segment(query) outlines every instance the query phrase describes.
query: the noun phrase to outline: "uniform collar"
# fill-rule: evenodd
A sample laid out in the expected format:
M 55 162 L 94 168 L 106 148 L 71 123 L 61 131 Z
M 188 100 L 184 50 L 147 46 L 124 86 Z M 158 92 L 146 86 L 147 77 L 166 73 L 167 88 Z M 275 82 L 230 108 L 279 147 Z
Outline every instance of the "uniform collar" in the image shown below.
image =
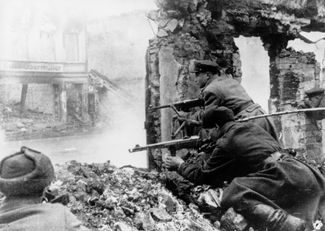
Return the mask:
M 21 197 L 5 197 L 2 202 L 0 208 L 0 212 L 2 211 L 6 211 L 10 210 L 24 206 L 29 205 L 38 204 L 42 202 L 42 197 L 28 196 L 25 196 Z
M 220 136 L 224 135 L 230 128 L 236 124 L 236 122 L 234 121 L 230 121 L 226 123 L 221 127 L 220 128 Z
M 219 77 L 210 77 L 212 78 L 208 79 L 204 86 L 201 88 L 201 93 L 206 89 L 209 84 L 218 78 Z

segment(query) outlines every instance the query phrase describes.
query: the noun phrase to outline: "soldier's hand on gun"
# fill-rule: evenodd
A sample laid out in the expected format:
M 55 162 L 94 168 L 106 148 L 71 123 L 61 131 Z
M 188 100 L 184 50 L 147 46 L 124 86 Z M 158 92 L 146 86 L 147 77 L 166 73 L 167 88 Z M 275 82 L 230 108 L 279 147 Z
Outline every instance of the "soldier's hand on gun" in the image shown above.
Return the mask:
M 183 112 L 179 111 L 178 113 L 174 115 L 174 119 L 176 119 L 182 122 L 182 121 L 186 121 L 188 116 L 189 116 L 188 113 Z
M 175 118 L 179 121 L 181 122 L 185 122 L 187 126 L 200 126 L 201 124 L 202 123 L 196 120 L 194 120 L 190 118 L 190 114 L 189 113 L 179 112 L 181 113 L 177 113 L 179 114 L 174 116 L 176 117 L 173 118 Z
M 175 156 L 167 155 L 165 159 L 165 164 L 168 169 L 177 168 L 185 161 L 183 159 L 177 156 Z

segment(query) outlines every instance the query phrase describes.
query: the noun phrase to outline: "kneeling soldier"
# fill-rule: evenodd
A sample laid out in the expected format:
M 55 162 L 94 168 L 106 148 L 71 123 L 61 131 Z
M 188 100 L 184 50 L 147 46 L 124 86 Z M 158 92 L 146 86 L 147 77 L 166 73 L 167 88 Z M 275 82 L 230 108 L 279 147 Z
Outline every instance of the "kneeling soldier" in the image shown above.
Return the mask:
M 325 179 L 317 170 L 293 157 L 281 155 L 279 143 L 267 132 L 259 126 L 251 122 L 242 123 L 234 121 L 234 113 L 226 107 L 216 107 L 206 110 L 202 121 L 204 127 L 209 128 L 219 125 L 220 129 L 219 137 L 216 142 L 215 148 L 209 158 L 194 162 L 184 161 L 180 158 L 168 156 L 165 161 L 168 168 L 176 167 L 179 174 L 195 184 L 207 184 L 217 187 L 221 187 L 225 181 L 231 183 L 226 188 L 222 196 L 221 205 L 225 210 L 232 207 L 256 227 L 261 228 L 267 227 L 269 231 L 299 231 L 312 229 L 312 224 L 319 209 L 325 219 Z

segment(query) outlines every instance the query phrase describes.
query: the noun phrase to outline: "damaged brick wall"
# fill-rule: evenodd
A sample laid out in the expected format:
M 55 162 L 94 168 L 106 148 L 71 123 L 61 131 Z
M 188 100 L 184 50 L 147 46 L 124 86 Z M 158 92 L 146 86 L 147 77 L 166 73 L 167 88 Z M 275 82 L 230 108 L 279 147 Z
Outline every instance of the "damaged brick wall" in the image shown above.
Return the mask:
M 206 1 L 201 1 L 191 4 L 188 2 L 180 2 L 179 6 L 176 2 L 167 2 L 159 1 L 161 11 L 152 12 L 147 16 L 158 23 L 158 39 L 151 40 L 147 55 L 148 77 L 147 99 L 151 98 L 148 102 L 147 106 L 151 105 L 155 106 L 181 100 L 189 99 L 198 97 L 199 93 L 199 89 L 194 82 L 194 76 L 189 75 L 188 65 L 191 59 L 210 59 L 219 63 L 223 62 L 229 67 L 229 71 L 233 74 L 235 78 L 241 78 L 239 54 L 232 35 L 234 33 L 232 26 L 222 21 L 207 28 L 209 20 L 211 22 L 211 12 L 205 9 Z M 173 128 L 165 124 L 172 120 L 172 113 L 166 109 L 147 114 L 147 123 L 157 125 L 155 130 L 151 130 L 148 142 L 155 142 L 162 137 L 164 141 L 170 139 Z M 169 93 L 160 95 L 161 85 L 162 82 L 168 82 L 168 87 Z M 161 124 L 160 116 L 164 119 L 164 123 Z M 171 59 L 171 63 L 163 61 Z M 170 69 L 175 69 L 171 74 Z M 156 136 L 156 140 L 152 139 Z M 152 120 L 156 122 L 151 123 Z M 169 57 L 168 59 L 163 57 Z
M 158 27 L 156 38 L 150 41 L 147 55 L 146 102 L 146 107 L 159 105 L 163 103 L 195 98 L 199 95 L 199 90 L 194 81 L 194 76 L 189 74 L 188 67 L 190 59 L 208 59 L 223 65 L 226 64 L 228 72 L 232 73 L 234 78 L 241 79 L 241 63 L 239 53 L 233 39 L 239 35 L 260 37 L 270 57 L 270 81 L 271 89 L 270 100 L 271 112 L 295 109 L 292 103 L 302 100 L 305 90 L 309 89 L 316 85 L 319 78 L 319 68 L 312 54 L 296 52 L 286 49 L 288 41 L 296 38 L 301 30 L 308 30 L 315 27 L 320 31 L 324 31 L 324 3 L 317 1 L 283 1 L 261 0 L 256 1 L 244 0 L 235 1 L 211 0 L 159 0 L 157 3 L 159 10 L 148 13 L 148 18 L 155 22 Z M 318 125 L 318 130 L 313 129 L 314 124 L 303 115 L 297 114 L 294 119 L 289 116 L 284 116 L 278 119 L 277 125 L 283 134 L 282 139 L 285 147 L 290 146 L 297 148 L 302 156 L 320 161 L 322 129 Z M 151 111 L 147 109 L 146 114 L 147 142 L 152 143 L 167 139 L 174 129 L 165 123 L 171 123 L 173 113 L 162 111 Z M 174 65 L 175 72 L 166 75 L 169 65 L 161 59 L 167 50 Z M 168 82 L 169 96 L 160 92 L 164 82 Z
M 314 87 L 319 87 L 320 82 L 319 78 L 320 74 L 320 67 L 315 58 L 315 54 L 309 53 L 297 52 L 291 49 L 285 49 L 276 56 L 271 65 L 273 68 L 273 74 L 271 78 L 277 79 L 278 85 L 272 87 L 272 101 L 277 111 L 296 110 L 299 103 L 302 102 L 305 94 L 304 92 Z M 290 114 L 279 117 L 282 135 L 282 140 L 285 147 L 294 148 L 298 150 L 298 155 L 309 162 L 315 162 L 320 163 L 323 161 L 322 140 L 322 124 L 310 118 L 304 113 L 299 113 L 297 114 Z

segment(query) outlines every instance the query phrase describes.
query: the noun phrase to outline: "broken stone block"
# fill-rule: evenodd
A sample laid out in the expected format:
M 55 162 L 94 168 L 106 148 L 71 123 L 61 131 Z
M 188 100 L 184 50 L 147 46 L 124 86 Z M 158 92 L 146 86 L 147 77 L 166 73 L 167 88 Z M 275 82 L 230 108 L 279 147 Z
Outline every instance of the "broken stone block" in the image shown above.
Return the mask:
M 178 18 L 182 15 L 181 14 L 179 11 L 173 10 L 169 10 L 167 11 L 166 12 L 168 17 L 171 18 Z
M 156 229 L 156 227 L 155 222 L 151 216 L 150 212 L 149 214 L 148 212 L 143 218 L 142 222 L 142 226 L 145 231 L 155 231 Z
M 241 215 L 235 212 L 233 208 L 229 208 L 226 212 L 221 218 L 220 223 L 221 230 L 225 230 L 226 231 L 230 230 L 237 231 L 243 231 L 248 227 L 248 223 L 246 219 Z
M 139 213 L 136 213 L 133 219 L 134 226 L 139 229 L 142 229 L 143 225 L 143 221 L 145 216 L 142 212 L 137 212 Z
M 212 20 L 211 16 L 211 12 L 205 9 L 201 10 L 196 16 L 198 18 L 202 25 L 207 26 L 210 21 Z
M 162 29 L 166 29 L 165 28 L 170 20 L 171 19 L 161 19 L 160 21 L 159 19 L 158 28 Z
M 119 218 L 124 218 L 126 216 L 122 208 L 118 207 L 114 210 L 114 215 Z
M 121 206 L 122 209 L 126 216 L 133 216 L 134 214 L 134 210 L 131 208 L 129 208 L 125 206 Z
M 167 222 L 172 220 L 172 217 L 167 213 L 165 209 L 159 208 L 154 208 L 150 210 L 152 216 L 155 220 L 160 221 Z
M 168 36 L 168 33 L 163 29 L 158 29 L 157 37 L 164 37 Z
M 98 181 L 97 181 L 93 180 L 95 181 L 90 181 L 86 186 L 86 192 L 91 193 L 95 193 L 95 192 L 99 194 L 99 195 L 103 194 L 104 190 L 105 190 L 105 186 L 102 182 Z
M 218 193 L 216 190 L 210 189 L 209 190 L 204 192 L 200 194 L 200 196 L 198 200 L 198 202 L 203 203 L 209 204 L 208 205 L 216 208 L 220 207 L 221 197 L 222 195 L 219 190 Z
M 178 25 L 178 20 L 174 19 L 173 19 L 171 20 L 170 20 L 164 28 L 164 29 L 169 31 L 174 32 L 175 28 L 176 29 Z
M 97 197 L 90 197 L 87 201 L 87 203 L 91 206 L 95 206 L 97 201 L 100 199 Z
M 77 200 L 80 201 L 85 201 L 85 194 L 81 192 L 77 193 L 74 193 L 73 197 Z
M 206 231 L 207 229 L 207 227 L 205 227 L 198 223 L 193 221 L 194 220 L 189 220 L 188 229 L 188 230 L 195 231 Z
M 132 191 L 128 192 L 128 200 L 131 201 L 137 201 L 141 196 L 141 195 L 135 187 Z
M 170 195 L 166 193 L 163 193 L 163 192 L 159 195 L 161 198 L 161 202 L 165 207 L 166 211 L 171 214 L 172 213 L 176 213 L 178 209 L 179 205 L 177 200 L 176 200 Z
M 128 225 L 122 222 L 117 222 L 114 226 L 114 231 L 132 231 L 135 229 L 133 229 Z

